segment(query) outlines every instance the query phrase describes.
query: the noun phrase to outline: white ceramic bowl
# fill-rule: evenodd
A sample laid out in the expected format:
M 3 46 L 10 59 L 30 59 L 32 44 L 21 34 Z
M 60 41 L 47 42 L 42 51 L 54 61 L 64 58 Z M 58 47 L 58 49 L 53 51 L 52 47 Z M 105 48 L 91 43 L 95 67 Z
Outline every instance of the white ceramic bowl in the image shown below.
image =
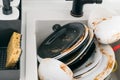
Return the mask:
M 63 63 L 55 59 L 51 58 L 45 58 L 47 59 L 42 59 L 39 66 L 38 73 L 39 71 L 39 76 L 41 80 L 73 80 L 73 74 L 69 67 L 66 67 L 68 66 Z
M 92 28 L 94 30 L 97 24 L 104 20 L 104 19 L 109 18 L 113 16 L 117 16 L 118 14 L 114 11 L 104 8 L 100 6 L 100 7 L 95 8 L 92 12 L 91 10 L 91 12 L 88 19 L 88 27 Z
M 116 12 L 109 10 L 108 9 L 99 7 L 100 8 L 97 8 L 90 13 L 90 18 L 89 16 L 88 23 L 89 27 L 93 29 L 97 39 L 100 43 L 106 44 L 110 44 L 115 42 L 119 40 L 120 38 L 120 26 L 119 21 L 120 23 L 120 16 L 116 16 L 118 15 Z
M 106 44 L 110 44 L 116 42 L 120 39 L 120 16 L 112 16 L 112 17 L 108 19 L 103 21 L 97 25 L 96 24 L 96 29 L 95 27 L 94 32 L 98 41 L 101 43 Z

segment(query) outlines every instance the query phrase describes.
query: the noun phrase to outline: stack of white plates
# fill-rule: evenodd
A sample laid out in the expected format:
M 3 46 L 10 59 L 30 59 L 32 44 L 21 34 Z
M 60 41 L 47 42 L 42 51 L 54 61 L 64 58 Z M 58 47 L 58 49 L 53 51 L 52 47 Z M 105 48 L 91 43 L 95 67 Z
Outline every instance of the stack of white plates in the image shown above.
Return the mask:
M 115 63 L 115 57 L 113 49 L 108 45 L 100 45 L 96 44 L 97 47 L 95 52 L 94 53 L 92 57 L 91 55 L 91 58 L 83 65 L 81 65 L 83 66 L 79 68 L 74 71 L 74 78 L 81 80 L 103 80 L 111 73 Z
M 101 44 L 100 45 L 96 39 L 96 49 L 94 53 L 89 59 L 89 60 L 80 67 L 75 70 L 74 71 L 74 78 L 80 80 L 102 80 L 106 79 L 104 80 L 109 80 L 109 76 L 113 69 L 115 62 L 115 57 L 114 52 L 111 46 L 107 44 L 105 45 Z M 101 7 L 97 7 L 97 8 L 93 10 L 94 11 L 90 14 L 90 18 L 88 20 L 88 26 L 92 29 L 94 30 L 95 28 L 94 24 L 92 23 L 96 21 L 97 23 L 101 22 L 101 20 L 100 22 L 101 18 L 105 18 L 108 17 L 108 18 L 112 16 L 117 15 L 116 13 L 107 9 Z

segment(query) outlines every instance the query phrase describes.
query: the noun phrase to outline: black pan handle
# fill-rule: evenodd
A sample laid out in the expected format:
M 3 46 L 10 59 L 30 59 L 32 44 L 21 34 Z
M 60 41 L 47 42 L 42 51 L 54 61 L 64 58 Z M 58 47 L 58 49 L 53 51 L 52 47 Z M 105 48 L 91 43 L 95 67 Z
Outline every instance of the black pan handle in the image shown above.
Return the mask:
M 8 15 L 12 14 L 12 7 L 10 5 L 10 0 L 3 0 L 3 14 Z
M 66 28 L 64 28 L 60 30 L 48 40 L 45 44 L 45 45 L 49 45 L 55 41 L 58 37 L 62 35 L 66 32 Z
M 58 31 L 61 27 L 61 25 L 59 24 L 55 24 L 55 26 L 54 24 L 52 28 L 53 30 L 54 31 Z

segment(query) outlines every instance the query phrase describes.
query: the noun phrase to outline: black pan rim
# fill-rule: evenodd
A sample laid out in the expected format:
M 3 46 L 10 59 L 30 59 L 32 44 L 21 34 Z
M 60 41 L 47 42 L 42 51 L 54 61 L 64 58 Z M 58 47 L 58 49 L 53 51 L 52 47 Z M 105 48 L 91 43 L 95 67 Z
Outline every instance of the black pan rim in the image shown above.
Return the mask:
M 89 46 L 90 48 L 85 51 L 83 55 L 80 56 L 77 60 L 74 61 L 73 63 L 69 64 L 68 66 L 71 68 L 71 70 L 74 70 L 79 67 L 83 64 L 89 59 L 89 57 L 92 55 L 92 53 L 94 52 L 96 47 L 94 42 Z M 83 57 L 81 58 L 81 56 Z M 81 63 L 80 65 L 79 63 Z M 76 66 L 77 64 L 78 66 Z M 91 48 L 93 48 L 91 49 Z M 84 59 L 86 59 L 84 60 Z M 89 55 L 88 54 L 89 54 Z M 87 58 L 86 58 L 87 57 Z M 79 65 L 78 64 L 79 64 Z
M 73 54 L 77 52 L 76 51 L 82 52 L 83 49 L 84 51 L 84 49 L 88 43 L 90 38 L 89 34 L 87 37 L 81 45 L 80 45 L 75 49 L 66 55 L 58 59 L 59 60 L 65 63 L 69 63 L 68 62 L 64 62 L 63 59 L 65 59 L 67 57 L 71 58 L 68 56 L 75 55 Z M 77 57 L 79 54 L 78 52 L 78 54 Z M 64 53 L 63 52 L 63 54 L 64 54 Z
M 90 40 L 88 42 L 87 46 L 85 47 L 85 49 L 83 49 L 83 51 L 81 51 L 81 54 L 78 54 L 79 55 L 73 58 L 70 62 L 66 63 L 68 65 L 75 61 L 75 60 L 78 59 L 80 55 L 81 56 L 85 51 L 89 45 L 94 42 L 95 38 L 94 38 L 95 37 L 93 33 L 93 30 L 89 29 Z M 80 51 L 79 52 L 80 52 Z

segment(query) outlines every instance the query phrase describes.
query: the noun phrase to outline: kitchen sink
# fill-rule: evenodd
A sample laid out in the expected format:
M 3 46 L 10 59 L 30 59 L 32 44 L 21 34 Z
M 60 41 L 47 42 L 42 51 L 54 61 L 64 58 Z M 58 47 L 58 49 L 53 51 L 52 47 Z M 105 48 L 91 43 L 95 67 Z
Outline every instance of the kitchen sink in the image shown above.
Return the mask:
M 29 20 L 26 22 L 30 21 L 31 25 L 27 25 L 27 33 L 26 38 L 27 36 L 26 41 L 26 45 L 27 43 L 26 48 L 26 80 L 32 80 L 32 79 L 36 80 L 40 79 L 38 77 L 38 73 L 37 68 L 38 70 L 37 54 L 37 49 L 42 42 L 44 40 L 45 40 L 46 37 L 53 32 L 52 28 L 54 24 L 58 24 L 62 25 L 72 22 L 80 22 L 87 25 L 87 20 L 78 20 L 74 19 L 64 20 L 65 19 L 61 20 L 53 20 L 55 19 L 47 20 L 41 20 L 37 19 L 39 20 L 35 20 L 35 22 L 31 22 L 31 20 Z M 118 80 L 119 78 L 118 79 L 117 74 L 119 74 L 119 68 L 117 71 L 111 74 L 111 75 L 113 79 L 114 80 Z M 118 54 L 119 56 L 119 53 Z
M 58 24 L 63 25 L 67 23 L 74 22 L 79 22 L 83 23 L 87 25 L 88 19 L 88 15 L 85 15 L 90 12 L 89 11 L 84 13 L 86 14 L 82 17 L 80 18 L 75 18 L 70 15 L 69 12 L 72 9 L 69 7 L 66 9 L 62 9 L 65 7 L 69 5 L 70 4 L 63 4 L 62 2 L 61 7 L 59 3 L 58 5 L 56 4 L 55 4 L 58 8 L 58 6 L 59 6 L 59 8 L 59 9 L 52 7 L 54 6 L 47 8 L 49 9 L 45 8 L 46 9 L 42 10 L 41 6 L 39 10 L 33 10 L 34 9 L 35 9 L 39 6 L 33 7 L 32 6 L 32 10 L 30 10 L 27 11 L 26 20 L 26 71 L 25 76 L 26 74 L 26 80 L 39 80 L 38 73 L 38 68 L 37 53 L 37 49 L 42 42 L 47 36 L 53 32 L 52 28 L 54 24 Z M 116 58 L 118 63 L 118 67 L 117 71 L 116 71 L 111 74 L 112 78 L 113 79 L 107 79 L 110 80 L 118 80 L 120 79 L 119 75 L 120 71 L 119 67 L 120 63 L 119 56 L 120 52 L 118 51 L 116 54 Z M 119 43 L 120 42 L 113 44 L 112 46 Z M 43 5 L 42 6 L 43 8 Z
M 72 18 L 68 18 L 62 19 L 60 16 L 62 15 L 58 14 L 59 16 L 59 18 L 56 14 L 56 17 L 48 16 L 45 18 L 40 18 L 42 17 L 37 11 L 36 17 L 35 14 L 34 16 L 31 20 L 30 18 L 33 17 L 31 15 L 33 15 L 32 13 L 28 14 L 27 15 L 27 23 L 26 27 L 27 25 L 26 32 L 26 80 L 38 80 L 38 73 L 37 68 L 38 70 L 37 54 L 37 49 L 38 47 L 47 36 L 53 32 L 52 28 L 54 24 L 58 24 L 63 25 L 67 23 L 74 22 L 80 22 L 86 24 L 87 24 L 87 21 L 83 18 L 85 17 L 81 18 L 81 20 L 71 17 Z M 51 13 L 55 15 L 56 13 L 57 12 L 53 13 L 55 12 Z M 65 17 L 71 16 L 69 15 Z M 30 16 L 31 16 L 31 17 L 28 17 Z
M 31 30 L 32 29 L 32 31 L 28 31 L 29 30 L 31 29 L 28 29 L 27 27 L 27 35 L 28 33 L 27 37 L 27 41 L 26 44 L 27 42 L 26 57 L 26 80 L 32 80 L 33 77 L 34 79 L 35 80 L 35 79 L 38 80 L 38 75 L 37 71 L 38 67 L 37 56 L 37 49 L 38 47 L 47 36 L 53 32 L 52 28 L 54 24 L 57 24 L 55 23 L 63 25 L 70 22 L 81 22 L 77 20 L 43 20 L 45 21 L 37 20 L 35 25 L 36 25 L 34 28 L 35 31 L 33 31 L 32 27 L 33 28 L 32 26 Z M 81 21 L 82 23 L 86 23 L 86 21 Z M 31 67 L 28 67 L 29 66 Z

